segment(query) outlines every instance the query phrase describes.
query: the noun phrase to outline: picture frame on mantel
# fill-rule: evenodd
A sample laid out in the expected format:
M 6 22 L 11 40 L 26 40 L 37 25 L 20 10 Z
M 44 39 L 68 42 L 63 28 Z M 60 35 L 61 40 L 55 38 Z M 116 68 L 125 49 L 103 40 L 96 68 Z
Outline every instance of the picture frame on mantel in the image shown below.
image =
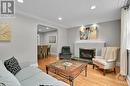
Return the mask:
M 6 41 L 11 41 L 11 29 L 9 24 L 4 22 L 0 22 L 0 40 L 1 42 Z
M 97 37 L 97 27 L 92 25 L 93 26 L 83 27 L 85 26 L 80 27 L 80 40 L 95 40 Z

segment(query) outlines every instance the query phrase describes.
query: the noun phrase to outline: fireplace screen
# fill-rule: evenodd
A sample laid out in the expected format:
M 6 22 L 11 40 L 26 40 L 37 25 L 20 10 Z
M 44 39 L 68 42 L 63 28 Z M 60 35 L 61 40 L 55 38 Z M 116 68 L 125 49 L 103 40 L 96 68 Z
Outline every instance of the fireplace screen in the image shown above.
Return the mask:
M 95 53 L 95 49 L 81 49 L 80 47 L 80 57 L 81 59 L 92 60 L 93 57 L 94 59 Z

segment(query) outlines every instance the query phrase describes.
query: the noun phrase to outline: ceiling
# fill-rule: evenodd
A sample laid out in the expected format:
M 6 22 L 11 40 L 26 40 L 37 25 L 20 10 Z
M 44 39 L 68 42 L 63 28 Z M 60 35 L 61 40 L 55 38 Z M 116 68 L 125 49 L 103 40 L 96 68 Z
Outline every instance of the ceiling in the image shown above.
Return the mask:
M 110 21 L 120 19 L 120 8 L 128 1 L 126 0 L 24 0 L 24 3 L 18 3 L 17 1 L 16 8 L 16 13 L 17 11 L 28 14 L 30 16 L 34 16 L 39 18 L 40 19 L 44 19 L 53 22 L 53 23 L 64 27 L 65 28 L 73 27 L 75 26 L 91 24 L 96 23 Z M 96 5 L 96 9 L 92 10 L 90 10 L 90 8 L 92 5 Z M 62 17 L 63 19 L 61 22 L 60 20 L 59 22 L 58 17 Z
M 38 31 L 36 32 L 40 33 L 53 31 L 57 31 L 57 29 L 52 27 L 50 27 L 46 26 L 39 24 L 37 26 L 38 30 L 37 28 Z

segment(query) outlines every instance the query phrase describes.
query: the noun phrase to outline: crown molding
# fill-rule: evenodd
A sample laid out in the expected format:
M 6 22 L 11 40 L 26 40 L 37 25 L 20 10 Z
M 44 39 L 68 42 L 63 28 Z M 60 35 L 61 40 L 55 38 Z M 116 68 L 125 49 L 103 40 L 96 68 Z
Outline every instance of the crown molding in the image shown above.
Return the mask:
M 42 22 L 44 22 L 50 25 L 51 26 L 57 27 L 60 28 L 68 28 L 66 26 L 53 22 L 48 20 L 44 18 L 41 18 L 37 16 L 27 13 L 23 11 L 19 11 L 17 10 L 16 14 L 24 16 L 38 20 Z

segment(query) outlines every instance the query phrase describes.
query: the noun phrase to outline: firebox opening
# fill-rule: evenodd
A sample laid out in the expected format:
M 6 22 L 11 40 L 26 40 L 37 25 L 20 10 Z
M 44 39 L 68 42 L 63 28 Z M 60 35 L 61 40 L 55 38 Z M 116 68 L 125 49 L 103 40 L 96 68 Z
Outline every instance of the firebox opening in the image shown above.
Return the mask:
M 89 63 L 92 63 L 92 58 L 94 58 L 95 54 L 95 50 L 97 49 L 89 49 L 81 48 L 79 49 L 80 53 L 79 56 L 80 54 L 80 59 L 84 59 L 85 60 Z

